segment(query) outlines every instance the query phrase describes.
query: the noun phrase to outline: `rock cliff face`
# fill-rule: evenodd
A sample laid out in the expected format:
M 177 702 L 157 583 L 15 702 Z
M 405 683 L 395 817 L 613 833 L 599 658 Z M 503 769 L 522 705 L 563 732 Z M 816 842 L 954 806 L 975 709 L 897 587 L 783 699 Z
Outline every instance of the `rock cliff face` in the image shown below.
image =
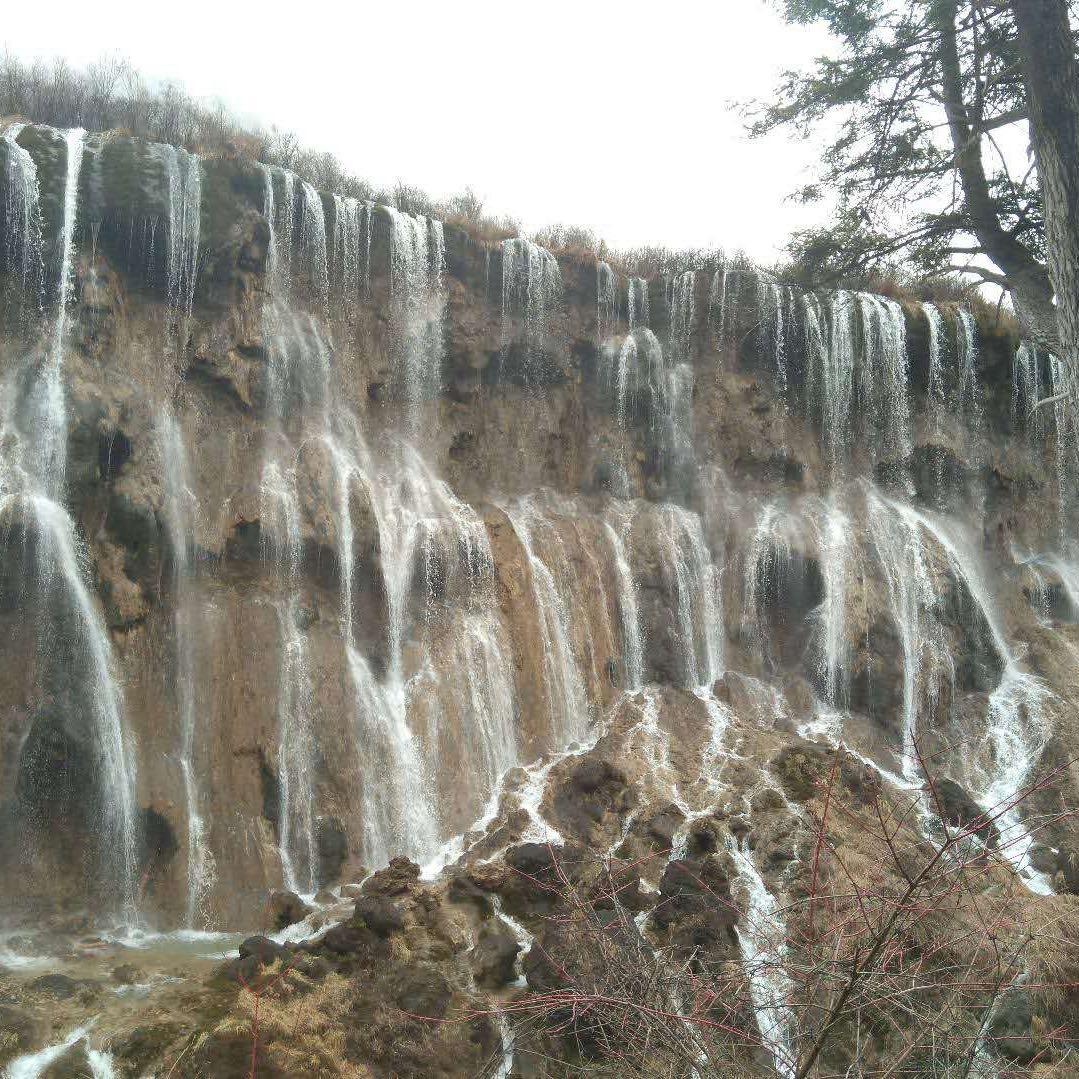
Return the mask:
M 1077 803 L 1079 574 L 1071 561 L 1076 439 L 1066 410 L 1028 410 L 1053 377 L 1050 360 L 965 312 L 859 294 L 804 295 L 732 260 L 658 281 L 627 280 L 596 261 L 560 260 L 523 239 L 488 247 L 451 226 L 316 191 L 289 174 L 240 159 L 205 160 L 115 134 L 84 135 L 13 124 L 0 144 L 0 912 L 25 926 L 87 907 L 104 923 L 233 931 L 260 925 L 271 889 L 314 895 L 392 866 L 356 892 L 357 911 L 320 944 L 326 1012 L 344 1008 L 340 979 L 361 968 L 393 982 L 355 1003 L 376 1026 L 387 999 L 416 1015 L 456 1014 L 465 992 L 512 981 L 518 938 L 491 913 L 491 896 L 534 931 L 542 898 L 526 886 L 551 871 L 546 843 L 641 863 L 640 910 L 662 904 L 651 930 L 688 951 L 705 939 L 724 960 L 744 953 L 737 917 L 708 921 L 684 883 L 783 896 L 805 873 L 805 814 L 823 746 L 845 742 L 853 787 L 919 788 L 932 759 L 955 820 L 1005 802 L 1059 767 L 1061 782 L 1000 822 L 1008 858 L 1034 894 L 1079 890 L 1079 832 L 1066 815 L 1030 835 L 1032 815 Z M 410 1063 L 384 1061 L 375 1042 L 339 1048 L 380 1074 L 475 1074 L 500 1037 L 490 1018 L 416 1043 Z M 525 963 L 530 987 L 551 983 L 555 939 Z M 224 1026 L 202 1052 L 240 1061 L 242 1038 Z M 139 1075 L 144 1047 L 129 1030 L 124 1067 Z M 270 1052 L 266 1074 L 303 1074 Z M 449 1050 L 460 1070 L 432 1063 Z M 429 869 L 418 882 L 404 858 Z

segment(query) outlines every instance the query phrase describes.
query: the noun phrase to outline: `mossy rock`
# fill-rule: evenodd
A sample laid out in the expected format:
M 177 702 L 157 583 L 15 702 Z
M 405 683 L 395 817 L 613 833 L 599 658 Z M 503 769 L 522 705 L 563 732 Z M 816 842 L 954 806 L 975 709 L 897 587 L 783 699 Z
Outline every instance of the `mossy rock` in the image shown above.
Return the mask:
M 826 780 L 831 761 L 831 752 L 824 747 L 811 743 L 801 743 L 784 747 L 771 762 L 771 769 L 787 794 L 796 801 L 805 802 L 817 792 L 819 784 Z
M 88 139 L 80 182 L 80 195 L 91 216 L 100 219 L 121 216 L 128 218 L 141 217 L 156 217 L 168 221 L 170 201 L 168 166 L 168 156 L 175 152 L 170 147 L 126 136 L 108 133 Z

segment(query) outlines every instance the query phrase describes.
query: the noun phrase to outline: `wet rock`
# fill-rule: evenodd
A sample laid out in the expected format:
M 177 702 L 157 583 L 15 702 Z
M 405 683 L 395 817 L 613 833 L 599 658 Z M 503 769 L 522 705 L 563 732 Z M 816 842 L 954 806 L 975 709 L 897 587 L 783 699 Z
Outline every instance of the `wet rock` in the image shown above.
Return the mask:
M 328 929 L 320 939 L 319 943 L 321 947 L 333 955 L 346 956 L 360 951 L 368 946 L 372 938 L 372 934 L 366 925 L 357 925 L 349 923 L 340 923 Z
M 407 971 L 396 997 L 397 1005 L 411 1017 L 439 1019 L 444 1017 L 453 991 L 448 979 L 438 969 L 424 966 L 420 966 Z
M 688 831 L 686 841 L 686 852 L 688 857 L 692 859 L 702 859 L 722 849 L 726 834 L 726 829 L 723 823 L 711 817 L 702 817 L 693 822 Z
M 477 883 L 473 876 L 466 872 L 454 872 L 450 878 L 447 891 L 447 895 L 451 902 L 474 904 L 482 913 L 488 913 L 490 909 L 490 900 L 488 892 Z
M 303 956 L 293 959 L 292 968 L 307 978 L 313 981 L 319 981 L 332 972 L 333 967 L 323 956 Z
M 390 897 L 378 895 L 374 896 L 366 895 L 357 899 L 355 906 L 355 917 L 363 922 L 376 935 L 384 937 L 403 930 L 406 923 L 406 909 L 405 904 Z
M 1058 864 L 1059 868 L 1056 877 L 1063 889 L 1074 894 L 1079 893 L 1079 851 L 1071 849 L 1062 849 L 1058 857 Z
M 80 1041 L 62 1053 L 59 1057 L 38 1073 L 39 1079 L 84 1079 L 95 1074 L 89 1058 L 87 1046 L 85 1041 Z
M 247 938 L 238 947 L 240 959 L 255 958 L 260 965 L 272 965 L 275 961 L 287 962 L 291 955 L 290 949 L 265 936 L 258 935 Z
M 314 909 L 306 904 L 296 893 L 288 891 L 277 891 L 271 893 L 268 899 L 264 916 L 264 923 L 272 930 L 278 932 L 294 924 L 304 920 Z
M 997 1004 L 988 1027 L 988 1043 L 996 1054 L 1010 1062 L 1021 1065 L 1029 1064 L 1039 1052 L 1034 1039 L 1034 1011 L 1030 992 L 1017 986 L 1006 991 Z
M 318 860 L 318 877 L 320 884 L 324 886 L 337 882 L 341 876 L 342 869 L 349 856 L 349 850 L 347 833 L 340 821 L 333 817 L 320 817 L 316 826 L 316 845 Z
M 590 846 L 601 846 L 605 838 L 608 842 L 620 832 L 620 818 L 634 806 L 635 797 L 628 784 L 625 772 L 608 759 L 588 755 L 577 764 L 567 778 L 558 785 L 550 802 L 550 810 L 554 825 L 564 834 Z
M 165 1021 L 158 1023 L 138 1026 L 112 1043 L 111 1049 L 114 1059 L 119 1062 L 124 1074 L 142 1075 L 147 1073 L 151 1065 L 158 1060 L 183 1032 L 183 1025 L 176 1022 Z
M 61 973 L 51 973 L 33 980 L 30 984 L 31 988 L 60 1000 L 66 1000 L 75 996 L 87 983 L 83 981 L 74 979 Z
M 3 1003 L 0 1007 L 0 1065 L 11 1057 L 28 1051 L 44 1037 L 44 1025 L 41 1019 L 24 1009 L 11 1004 Z
M 132 964 L 120 964 L 112 969 L 110 976 L 113 981 L 120 985 L 131 985 L 137 982 L 142 972 Z
M 479 986 L 486 988 L 500 988 L 514 979 L 514 965 L 521 946 L 511 931 L 500 927 L 485 928 L 472 951 L 471 962 L 474 975 Z
M 990 846 L 995 847 L 1000 836 L 994 822 L 985 819 L 986 814 L 969 793 L 956 781 L 948 777 L 944 777 L 934 782 L 935 796 L 942 816 L 945 821 L 964 830 L 981 821 L 981 826 L 975 828 L 974 833 Z
M 419 880 L 421 867 L 403 856 L 392 859 L 386 868 L 375 873 L 363 885 L 363 894 L 389 896 L 402 895 L 412 892 Z
M 688 957 L 707 954 L 713 961 L 736 953 L 737 943 L 735 932 L 738 916 L 731 898 L 727 871 L 718 856 L 710 855 L 701 862 L 682 859 L 670 861 L 660 881 L 660 897 L 651 916 L 652 923 L 658 931 L 666 934 L 679 953 Z

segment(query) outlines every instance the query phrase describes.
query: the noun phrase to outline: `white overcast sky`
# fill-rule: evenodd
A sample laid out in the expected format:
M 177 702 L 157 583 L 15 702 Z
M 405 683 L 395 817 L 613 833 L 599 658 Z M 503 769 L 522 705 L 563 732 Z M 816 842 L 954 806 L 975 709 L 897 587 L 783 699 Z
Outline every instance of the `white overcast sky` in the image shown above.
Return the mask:
M 733 101 L 769 95 L 782 68 L 807 61 L 827 45 L 823 30 L 785 27 L 768 0 L 620 0 L 547 0 L 535 4 L 512 0 L 383 0 L 345 4 L 184 0 L 158 5 L 128 0 L 94 3 L 8 3 L 0 27 L 0 43 L 22 58 L 64 56 L 79 66 L 111 50 L 127 57 L 149 78 L 179 80 L 195 95 L 222 99 L 239 114 L 295 131 L 306 145 L 335 153 L 351 172 L 382 185 L 401 179 L 441 198 L 472 185 L 491 212 L 512 214 L 530 230 L 551 222 L 588 226 L 617 248 L 648 244 L 741 249 L 765 263 L 778 257 L 790 232 L 822 215 L 784 200 L 812 163 L 814 147 L 782 138 L 749 143 Z

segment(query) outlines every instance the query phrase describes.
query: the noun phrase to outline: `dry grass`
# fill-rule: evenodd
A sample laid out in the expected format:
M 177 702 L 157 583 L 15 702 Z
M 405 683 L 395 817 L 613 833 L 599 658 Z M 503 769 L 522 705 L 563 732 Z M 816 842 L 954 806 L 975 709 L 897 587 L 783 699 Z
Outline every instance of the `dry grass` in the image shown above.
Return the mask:
M 313 1076 L 323 1079 L 361 1079 L 369 1074 L 368 1070 L 346 1059 L 348 1016 L 354 993 L 347 979 L 336 974 L 329 974 L 320 982 L 311 982 L 295 971 L 289 971 L 259 998 L 258 1005 L 259 1046 L 270 1064 L 282 1074 Z M 222 1022 L 215 1033 L 228 1037 L 249 1035 L 255 1017 L 256 999 L 253 993 L 240 993 L 237 1005 L 238 1012 Z M 280 967 L 266 968 L 263 977 L 272 979 Z

